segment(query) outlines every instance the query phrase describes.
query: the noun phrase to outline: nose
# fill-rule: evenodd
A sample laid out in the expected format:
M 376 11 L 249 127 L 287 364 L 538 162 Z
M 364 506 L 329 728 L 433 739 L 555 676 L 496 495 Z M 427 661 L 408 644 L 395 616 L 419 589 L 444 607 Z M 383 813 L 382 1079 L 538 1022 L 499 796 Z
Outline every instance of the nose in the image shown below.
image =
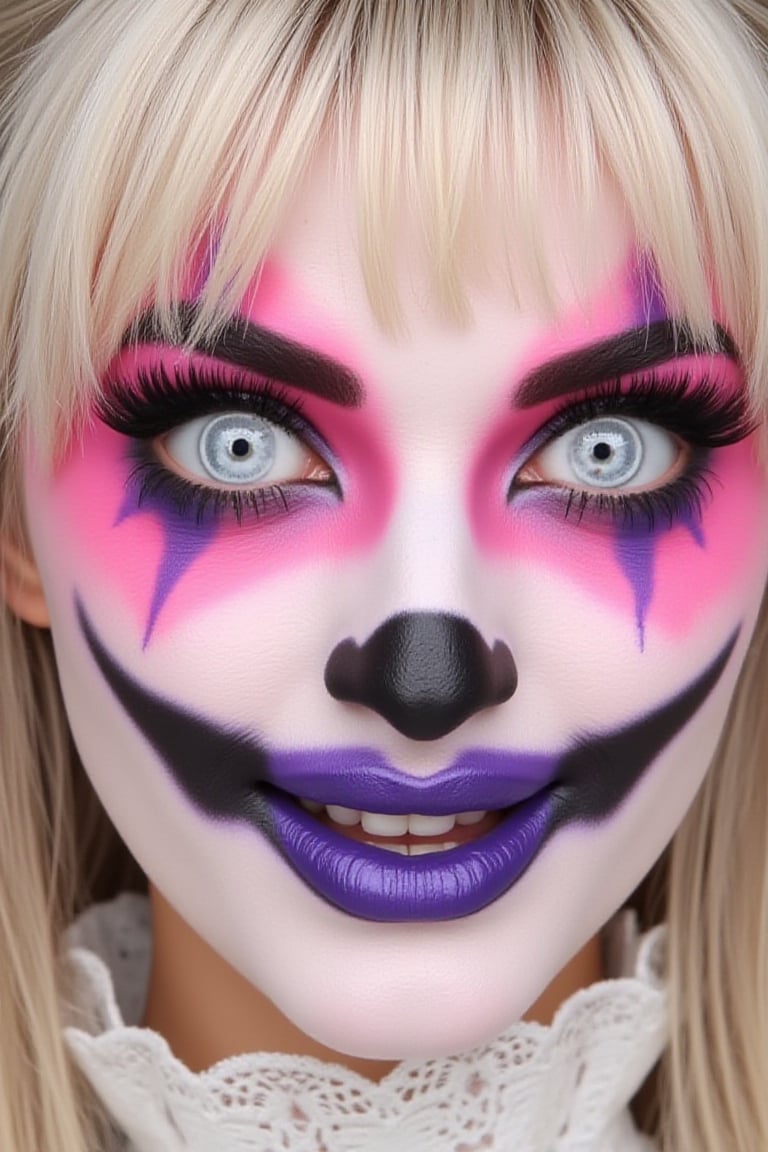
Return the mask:
M 461 616 L 431 612 L 402 612 L 381 624 L 361 646 L 351 639 L 340 642 L 332 652 L 325 668 L 325 685 L 332 696 L 339 700 L 359 704 L 380 714 L 397 730 L 413 740 L 435 740 L 449 733 L 475 713 L 508 700 L 517 688 L 517 671 L 510 648 L 499 640 L 490 648 L 475 626 Z

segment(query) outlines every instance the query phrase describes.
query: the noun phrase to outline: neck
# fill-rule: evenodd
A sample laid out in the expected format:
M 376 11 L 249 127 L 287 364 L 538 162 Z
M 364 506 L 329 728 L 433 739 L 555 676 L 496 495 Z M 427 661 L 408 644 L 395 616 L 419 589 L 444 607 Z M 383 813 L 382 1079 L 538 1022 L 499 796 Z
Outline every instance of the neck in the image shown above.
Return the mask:
M 323 1046 L 296 1028 L 274 1005 L 198 936 L 154 887 L 150 886 L 153 933 L 153 953 L 148 994 L 143 1024 L 163 1035 L 174 1053 L 192 1072 L 201 1072 L 220 1060 L 247 1052 L 273 1052 L 314 1057 L 326 1062 L 339 1064 L 373 1081 L 379 1081 L 396 1066 L 396 1062 L 368 1060 L 343 1054 Z M 525 1019 L 549 1025 L 559 1005 L 574 992 L 601 979 L 603 974 L 599 936 L 594 937 L 574 956 L 526 1014 Z

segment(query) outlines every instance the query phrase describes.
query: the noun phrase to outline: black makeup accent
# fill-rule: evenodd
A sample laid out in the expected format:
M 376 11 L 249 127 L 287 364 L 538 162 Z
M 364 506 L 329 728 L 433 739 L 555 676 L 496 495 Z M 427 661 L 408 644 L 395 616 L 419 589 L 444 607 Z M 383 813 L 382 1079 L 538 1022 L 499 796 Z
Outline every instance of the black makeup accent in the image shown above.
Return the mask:
M 208 818 L 244 821 L 262 830 L 277 844 L 268 799 L 269 753 L 251 733 L 215 724 L 180 705 L 151 692 L 118 664 L 98 637 L 80 601 L 76 599 L 76 613 L 85 641 L 110 690 L 146 741 L 152 747 L 188 800 Z M 728 663 L 739 635 L 737 630 L 711 664 L 689 686 L 662 706 L 617 730 L 583 736 L 558 762 L 552 793 L 554 823 L 548 831 L 572 822 L 597 821 L 613 814 L 656 757 L 684 729 L 713 691 Z
M 413 740 L 435 740 L 447 735 L 477 712 L 510 699 L 517 685 L 517 672 L 512 654 L 504 642 L 497 641 L 491 650 L 477 629 L 467 619 L 446 613 L 400 613 L 379 626 L 361 646 L 349 638 L 335 647 L 325 667 L 325 684 L 333 698 L 365 706 L 383 716 L 398 731 Z
M 316 350 L 289 339 L 271 330 L 237 317 L 225 325 L 217 334 L 192 344 L 191 350 L 254 374 L 321 397 L 343 407 L 360 407 L 364 400 L 364 389 L 358 377 L 346 366 Z M 123 338 L 123 347 L 166 344 L 169 338 L 156 312 L 149 310 L 138 318 Z M 199 314 L 195 304 L 181 303 L 174 311 L 174 332 L 179 343 L 187 346 Z
M 639 327 L 547 361 L 526 375 L 513 399 L 513 406 L 523 409 L 589 388 L 614 378 L 643 372 L 670 361 L 701 355 L 723 355 L 738 364 L 741 360 L 731 336 L 719 325 L 715 325 L 715 348 L 711 348 L 696 341 L 687 326 L 664 320 Z
M 210 818 L 241 818 L 271 834 L 270 809 L 255 786 L 265 778 L 267 761 L 265 750 L 245 734 L 219 728 L 188 710 L 152 693 L 123 669 L 107 650 L 96 633 L 80 601 L 76 598 L 76 610 L 79 624 L 90 651 L 106 682 L 128 716 L 168 769 L 189 800 Z
M 586 736 L 562 760 L 558 770 L 558 783 L 552 794 L 554 817 L 553 829 L 575 821 L 597 822 L 614 813 L 645 769 L 684 728 L 696 713 L 716 686 L 730 658 L 738 638 L 737 631 L 711 664 L 688 688 L 665 704 L 625 728 L 598 737 Z

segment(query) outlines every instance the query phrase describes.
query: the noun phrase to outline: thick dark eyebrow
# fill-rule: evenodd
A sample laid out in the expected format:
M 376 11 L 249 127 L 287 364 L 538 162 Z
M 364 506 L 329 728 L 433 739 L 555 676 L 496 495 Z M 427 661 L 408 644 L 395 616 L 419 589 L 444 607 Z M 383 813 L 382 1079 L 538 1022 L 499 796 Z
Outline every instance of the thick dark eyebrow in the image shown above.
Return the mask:
M 174 334 L 180 343 L 194 351 L 323 398 L 343 407 L 354 408 L 362 406 L 365 394 L 363 386 L 356 374 L 339 362 L 311 348 L 293 341 L 240 317 L 235 318 L 211 337 L 189 343 L 198 315 L 195 305 L 181 304 L 174 310 Z M 156 311 L 150 310 L 140 316 L 123 337 L 123 347 L 164 344 L 169 339 Z
M 513 398 L 513 405 L 523 409 L 624 376 L 650 369 L 662 363 L 697 355 L 723 355 L 739 364 L 740 358 L 735 343 L 724 329 L 716 324 L 714 345 L 705 345 L 695 340 L 688 327 L 663 320 L 627 331 L 616 336 L 545 362 L 526 375 Z

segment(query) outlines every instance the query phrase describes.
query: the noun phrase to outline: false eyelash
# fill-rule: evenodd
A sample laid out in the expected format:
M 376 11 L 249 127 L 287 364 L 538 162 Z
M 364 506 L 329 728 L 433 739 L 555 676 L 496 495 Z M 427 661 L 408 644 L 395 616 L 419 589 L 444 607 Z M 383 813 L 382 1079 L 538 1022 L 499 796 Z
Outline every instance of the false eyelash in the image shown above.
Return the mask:
M 267 378 L 255 378 L 215 365 L 197 365 L 190 361 L 170 371 L 164 364 L 139 369 L 130 381 L 107 380 L 97 411 L 100 419 L 115 431 L 139 440 L 153 439 L 181 423 L 220 411 L 246 411 L 271 421 L 290 433 L 305 437 L 311 430 L 301 414 L 301 402 L 288 397 L 287 391 Z
M 695 378 L 688 372 L 680 371 L 672 375 L 648 374 L 626 380 L 620 377 L 602 384 L 577 400 L 564 403 L 548 422 L 537 448 L 583 422 L 610 414 L 633 416 L 658 425 L 695 447 L 711 449 L 732 446 L 754 433 L 760 422 L 751 412 L 745 396 L 741 393 L 725 389 L 721 383 L 709 377 Z

